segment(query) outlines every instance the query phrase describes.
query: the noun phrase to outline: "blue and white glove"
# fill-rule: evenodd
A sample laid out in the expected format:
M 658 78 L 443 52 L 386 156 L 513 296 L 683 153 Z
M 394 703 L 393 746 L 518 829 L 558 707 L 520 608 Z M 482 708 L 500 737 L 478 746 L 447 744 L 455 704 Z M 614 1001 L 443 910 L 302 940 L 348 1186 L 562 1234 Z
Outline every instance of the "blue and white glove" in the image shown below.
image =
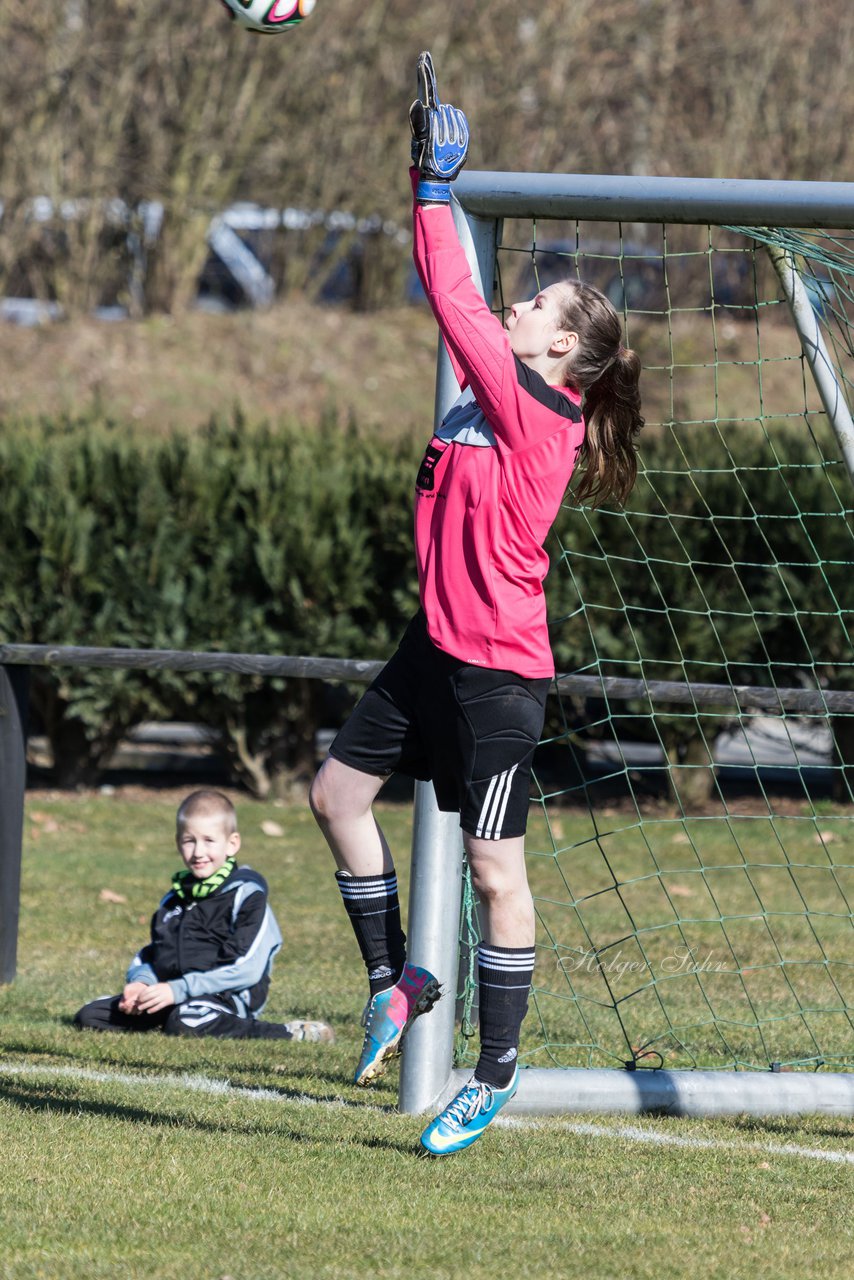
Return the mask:
M 466 162 L 469 143 L 469 125 L 462 110 L 439 101 L 432 59 L 429 52 L 422 52 L 419 56 L 417 70 L 419 95 L 410 108 L 409 115 L 412 137 L 411 152 L 413 161 L 420 173 L 416 196 L 420 204 L 447 204 L 450 199 L 450 183 L 456 178 Z

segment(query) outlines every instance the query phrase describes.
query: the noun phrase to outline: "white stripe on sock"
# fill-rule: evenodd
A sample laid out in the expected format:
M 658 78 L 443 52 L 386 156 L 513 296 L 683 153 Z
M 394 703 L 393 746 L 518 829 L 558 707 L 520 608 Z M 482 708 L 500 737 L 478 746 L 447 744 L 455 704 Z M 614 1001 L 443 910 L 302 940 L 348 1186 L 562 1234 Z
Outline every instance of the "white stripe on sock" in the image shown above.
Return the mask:
M 390 882 L 377 881 L 373 884 L 362 886 L 352 886 L 343 881 L 338 883 L 343 900 L 363 900 L 388 897 L 397 892 L 397 883 L 396 878 Z
M 510 960 L 519 958 L 523 956 L 535 956 L 536 950 L 534 945 L 524 948 L 518 948 L 502 947 L 495 944 L 488 944 L 481 940 L 478 944 L 478 954 L 497 959 L 505 959 Z
M 525 988 L 529 987 L 532 979 L 536 958 L 534 950 L 520 951 L 509 955 L 500 951 L 493 950 L 481 944 L 478 949 L 478 964 L 481 986 L 496 986 L 506 989 Z M 504 982 L 496 984 L 490 982 L 489 977 L 493 974 L 520 976 L 525 980 L 517 985 Z

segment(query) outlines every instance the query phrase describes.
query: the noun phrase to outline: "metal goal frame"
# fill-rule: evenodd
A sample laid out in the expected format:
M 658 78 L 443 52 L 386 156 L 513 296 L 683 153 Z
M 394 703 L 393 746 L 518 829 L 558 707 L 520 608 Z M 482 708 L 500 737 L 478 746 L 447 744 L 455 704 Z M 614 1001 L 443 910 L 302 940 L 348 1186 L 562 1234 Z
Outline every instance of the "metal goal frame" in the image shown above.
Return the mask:
M 681 223 L 747 227 L 850 228 L 854 223 L 854 184 L 468 171 L 454 183 L 453 215 L 478 288 L 491 301 L 500 221 L 506 217 L 611 222 Z M 522 1068 L 518 1093 L 506 1109 L 521 1115 L 598 1112 L 663 1113 L 703 1116 L 747 1113 L 756 1116 L 815 1113 L 854 1116 L 854 1073 L 588 1068 Z M 415 1022 L 404 1044 L 399 1109 L 412 1115 L 439 1109 L 451 1099 L 470 1073 L 453 1067 L 455 1000 L 459 962 L 459 929 L 463 874 L 462 842 L 456 815 L 439 812 L 431 784 L 416 784 L 408 926 L 410 960 L 435 972 L 446 994 L 430 1015 Z M 838 443 L 841 459 L 854 483 L 854 422 L 794 258 L 782 250 L 768 249 L 806 359 Z M 437 363 L 435 421 L 437 425 L 460 391 L 441 339 Z

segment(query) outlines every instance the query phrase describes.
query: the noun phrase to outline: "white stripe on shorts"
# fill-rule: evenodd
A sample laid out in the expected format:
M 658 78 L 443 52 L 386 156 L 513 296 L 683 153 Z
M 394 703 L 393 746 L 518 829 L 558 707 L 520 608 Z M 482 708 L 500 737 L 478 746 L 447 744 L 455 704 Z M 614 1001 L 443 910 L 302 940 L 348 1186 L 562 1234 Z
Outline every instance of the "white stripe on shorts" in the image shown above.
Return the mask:
M 510 795 L 513 777 L 518 767 L 518 763 L 511 768 L 492 778 L 480 813 L 475 834 L 477 838 L 500 839 L 505 814 Z

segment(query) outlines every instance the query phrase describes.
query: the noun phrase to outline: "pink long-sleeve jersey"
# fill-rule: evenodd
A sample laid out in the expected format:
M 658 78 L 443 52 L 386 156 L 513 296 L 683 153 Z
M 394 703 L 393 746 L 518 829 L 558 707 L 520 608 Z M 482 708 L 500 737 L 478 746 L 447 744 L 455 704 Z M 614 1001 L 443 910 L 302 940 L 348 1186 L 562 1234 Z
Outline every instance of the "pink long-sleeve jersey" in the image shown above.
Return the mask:
M 552 386 L 513 355 L 508 334 L 477 291 L 448 206 L 414 207 L 414 260 L 463 391 L 430 441 L 416 480 L 415 539 L 421 602 L 431 639 L 438 648 L 466 662 L 534 678 L 553 676 L 554 665 L 548 638 L 543 582 L 550 562 L 542 544 L 556 516 L 585 434 L 578 393 L 568 388 Z

